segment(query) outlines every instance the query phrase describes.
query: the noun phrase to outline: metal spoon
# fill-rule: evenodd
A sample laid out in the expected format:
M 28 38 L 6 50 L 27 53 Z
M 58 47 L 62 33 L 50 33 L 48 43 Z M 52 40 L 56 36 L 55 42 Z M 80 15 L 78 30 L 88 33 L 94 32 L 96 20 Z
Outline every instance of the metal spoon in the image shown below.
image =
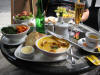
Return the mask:
M 71 55 L 75 55 L 73 53 L 73 46 L 71 46 L 71 50 L 70 51 Z M 72 64 L 75 64 L 75 60 L 72 56 L 71 58 Z

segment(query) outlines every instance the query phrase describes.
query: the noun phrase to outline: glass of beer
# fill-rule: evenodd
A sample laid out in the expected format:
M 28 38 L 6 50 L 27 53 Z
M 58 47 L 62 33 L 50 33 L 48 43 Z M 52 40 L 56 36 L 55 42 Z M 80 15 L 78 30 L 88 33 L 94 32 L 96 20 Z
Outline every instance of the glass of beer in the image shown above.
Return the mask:
M 80 0 L 76 0 L 78 1 L 75 3 L 75 11 L 74 18 L 75 24 L 70 27 L 70 33 L 71 31 L 70 35 L 73 36 L 74 32 L 73 31 L 73 29 L 76 33 L 78 28 L 80 21 L 81 23 L 81 19 L 84 11 L 85 6 L 85 2 L 80 2 Z
M 78 25 L 79 25 L 80 22 L 84 11 L 85 5 L 85 3 L 83 2 L 76 2 L 75 5 L 75 24 Z

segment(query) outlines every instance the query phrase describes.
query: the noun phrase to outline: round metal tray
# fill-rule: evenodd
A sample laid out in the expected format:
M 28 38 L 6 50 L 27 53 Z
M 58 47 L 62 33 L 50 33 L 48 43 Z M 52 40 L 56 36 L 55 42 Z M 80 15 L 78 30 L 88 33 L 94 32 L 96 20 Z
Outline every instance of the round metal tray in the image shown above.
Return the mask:
M 92 69 L 93 69 L 97 66 L 95 66 L 87 61 L 87 60 L 84 59 L 79 61 L 79 63 L 73 65 L 69 63 L 65 60 L 60 61 L 58 62 L 59 61 L 55 62 L 47 62 L 43 61 L 45 62 L 41 61 L 43 62 L 29 61 L 25 60 L 17 58 L 18 57 L 15 57 L 14 53 L 16 49 L 19 45 L 14 46 L 8 45 L 4 45 L 6 44 L 1 43 L 1 51 L 3 55 L 4 55 L 7 60 L 18 67 L 30 70 L 31 71 L 38 71 L 42 73 L 46 73 L 57 74 L 70 74 L 79 73 L 83 73 L 91 70 Z M 85 56 L 83 55 L 81 54 L 84 53 L 82 54 L 87 54 L 89 53 L 85 52 L 82 50 L 80 50 L 76 49 L 74 53 L 79 56 Z M 83 51 L 84 52 L 80 52 L 81 51 Z M 71 59 L 66 59 L 69 60 Z

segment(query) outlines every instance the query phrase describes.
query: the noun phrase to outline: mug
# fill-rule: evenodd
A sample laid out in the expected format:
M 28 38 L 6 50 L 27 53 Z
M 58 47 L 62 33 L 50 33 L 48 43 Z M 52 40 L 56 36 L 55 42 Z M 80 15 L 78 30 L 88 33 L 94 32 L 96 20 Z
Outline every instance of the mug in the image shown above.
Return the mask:
M 96 47 L 99 43 L 100 39 L 100 35 L 96 33 L 91 32 L 87 32 L 86 35 L 86 42 L 88 47 L 93 49 L 97 48 Z

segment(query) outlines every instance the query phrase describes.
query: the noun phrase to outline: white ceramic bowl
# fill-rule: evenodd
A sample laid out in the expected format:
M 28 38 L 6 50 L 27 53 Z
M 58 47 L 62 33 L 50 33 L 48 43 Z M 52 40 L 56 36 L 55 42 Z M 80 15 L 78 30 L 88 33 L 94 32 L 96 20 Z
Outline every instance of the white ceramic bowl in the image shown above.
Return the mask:
M 20 33 L 14 34 L 7 34 L 1 31 L 3 35 L 4 36 L 10 40 L 14 42 L 20 41 L 22 39 L 26 36 L 28 31 L 29 31 L 30 27 L 28 25 L 24 25 L 27 26 L 29 28 L 25 31 Z M 13 24 L 10 26 L 17 28 L 15 27 L 19 25 L 23 25 L 23 24 Z
M 46 36 L 42 37 L 41 38 L 37 40 L 35 44 L 36 44 L 36 46 L 38 49 L 40 51 L 45 55 L 53 57 L 56 57 L 66 54 L 66 52 L 68 52 L 71 47 L 71 44 L 69 42 L 69 46 L 65 51 L 61 52 L 53 53 L 55 52 L 49 52 L 40 48 L 38 45 L 39 40 L 46 37 L 51 37 L 51 35 Z
M 34 48 L 31 46 L 24 46 L 23 48 L 22 46 L 20 53 L 20 57 L 26 59 L 32 59 L 34 55 Z

